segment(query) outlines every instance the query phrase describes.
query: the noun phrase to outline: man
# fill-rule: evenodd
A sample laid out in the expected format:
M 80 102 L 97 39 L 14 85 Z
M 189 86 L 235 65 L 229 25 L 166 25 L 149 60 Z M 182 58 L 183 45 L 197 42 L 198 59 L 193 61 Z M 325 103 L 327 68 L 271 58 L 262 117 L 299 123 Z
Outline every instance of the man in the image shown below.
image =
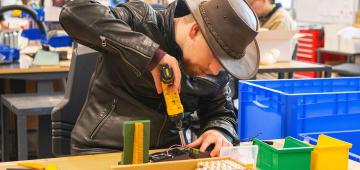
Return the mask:
M 131 1 L 114 8 L 103 6 L 93 0 L 79 0 L 66 3 L 60 15 L 60 22 L 69 35 L 73 36 L 78 42 L 102 52 L 90 84 L 88 96 L 72 133 L 72 153 L 79 154 L 116 151 L 122 148 L 122 125 L 125 120 L 151 120 L 151 135 L 150 142 L 151 148 L 167 147 L 179 143 L 179 139 L 176 128 L 167 116 L 164 98 L 161 91 L 159 67 L 167 63 L 174 71 L 175 78 L 173 88 L 180 93 L 181 100 L 186 113 L 197 112 L 200 122 L 199 138 L 187 146 L 191 147 L 200 146 L 200 150 L 204 151 L 211 144 L 215 145 L 210 156 L 218 156 L 221 146 L 229 146 L 238 141 L 237 130 L 237 117 L 233 110 L 228 88 L 229 77 L 225 70 L 239 79 L 246 79 L 252 77 L 257 72 L 259 57 L 257 45 L 254 40 L 258 30 L 258 21 L 255 14 L 244 0 L 213 0 L 209 1 L 195 0 L 180 0 L 172 2 L 165 10 L 155 11 L 147 4 L 141 1 Z
M 287 11 L 283 9 L 281 4 L 279 3 L 275 3 L 275 0 L 247 0 L 257 15 L 258 15 L 261 26 L 261 28 L 266 28 L 270 30 L 281 30 L 288 31 L 295 30 L 296 28 L 296 24 L 293 20 L 292 18 Z
M 3 29 L 9 29 L 9 22 L 5 21 L 4 15 L 2 14 L 0 14 L 0 28 Z M 26 4 L 29 2 L 26 0 L 22 0 L 22 4 Z M 0 7 L 4 5 L 5 7 L 6 5 L 4 4 L 1 3 L 3 3 L 1 0 L 0 3 Z M 5 1 L 3 2 L 6 3 L 8 5 L 12 5 L 14 4 L 11 3 L 9 4 L 9 2 L 7 3 Z
M 2 14 L 0 14 L 0 28 L 3 29 L 8 29 L 9 27 L 9 23 L 5 21 L 4 15 Z M 2 5 L 1 2 L 0 0 L 0 2 L 0 9 Z
M 3 29 L 8 29 L 9 27 L 9 26 L 8 22 L 6 22 L 3 15 L 1 13 L 0 15 L 0 28 Z

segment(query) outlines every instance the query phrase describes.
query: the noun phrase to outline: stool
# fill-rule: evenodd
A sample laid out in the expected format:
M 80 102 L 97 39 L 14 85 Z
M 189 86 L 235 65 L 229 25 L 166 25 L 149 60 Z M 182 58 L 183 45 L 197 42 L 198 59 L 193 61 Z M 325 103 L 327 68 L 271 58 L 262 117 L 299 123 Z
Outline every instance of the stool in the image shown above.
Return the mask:
M 7 117 L 8 112 L 4 112 L 4 107 L 8 108 L 12 112 L 16 115 L 17 125 L 17 136 L 18 158 L 20 160 L 25 160 L 28 158 L 27 135 L 27 116 L 34 115 L 39 116 L 39 125 L 38 129 L 39 137 L 38 143 L 39 147 L 39 156 L 51 156 L 51 124 L 50 115 L 53 108 L 56 105 L 63 99 L 64 93 L 62 92 L 60 93 L 47 93 L 25 94 L 15 94 L 1 95 L 1 100 L 0 105 L 1 109 L 0 112 L 1 116 L 0 120 L 1 124 L 2 150 L 2 161 L 8 161 L 8 147 L 9 147 L 7 139 L 8 133 Z

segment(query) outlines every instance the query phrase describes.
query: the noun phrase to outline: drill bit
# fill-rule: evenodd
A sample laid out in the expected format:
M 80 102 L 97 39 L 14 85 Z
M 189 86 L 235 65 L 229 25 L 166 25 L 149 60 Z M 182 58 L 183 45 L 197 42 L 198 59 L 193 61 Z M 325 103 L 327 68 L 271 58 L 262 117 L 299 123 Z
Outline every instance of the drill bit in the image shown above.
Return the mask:
M 176 126 L 178 130 L 179 135 L 181 143 L 182 146 L 186 146 L 185 137 L 184 133 L 182 129 L 182 122 L 180 119 L 176 124 Z

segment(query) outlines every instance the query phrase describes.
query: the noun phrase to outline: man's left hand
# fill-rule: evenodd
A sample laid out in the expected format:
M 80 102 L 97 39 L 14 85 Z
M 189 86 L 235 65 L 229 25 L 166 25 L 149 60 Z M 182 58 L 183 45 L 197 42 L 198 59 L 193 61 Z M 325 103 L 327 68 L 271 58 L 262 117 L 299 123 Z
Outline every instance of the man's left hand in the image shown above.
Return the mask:
M 222 133 L 217 130 L 211 129 L 203 133 L 198 139 L 191 143 L 187 145 L 187 146 L 191 148 L 201 145 L 200 150 L 201 152 L 205 152 L 207 147 L 212 144 L 215 144 L 215 146 L 213 150 L 211 151 L 210 156 L 213 157 L 219 156 L 221 147 L 233 146 L 223 135 Z

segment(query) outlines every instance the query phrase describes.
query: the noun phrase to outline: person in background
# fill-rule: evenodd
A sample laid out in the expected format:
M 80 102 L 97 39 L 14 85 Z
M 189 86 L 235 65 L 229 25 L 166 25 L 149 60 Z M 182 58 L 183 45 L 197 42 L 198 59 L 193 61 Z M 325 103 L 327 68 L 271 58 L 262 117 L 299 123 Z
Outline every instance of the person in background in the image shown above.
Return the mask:
M 0 18 L 0 28 L 3 29 L 8 29 L 9 27 L 9 26 L 8 22 L 6 22 L 3 15 L 1 13 Z
M 295 22 L 290 15 L 285 9 L 283 9 L 281 4 L 279 3 L 275 3 L 275 0 L 247 0 L 255 12 L 258 16 L 260 22 L 261 28 L 265 28 L 271 30 L 285 30 L 289 31 L 297 29 L 296 28 L 296 24 Z
M 5 21 L 4 15 L 2 14 L 0 14 L 0 28 L 3 29 L 8 29 L 9 27 L 9 23 Z M 2 5 L 0 0 L 0 2 L 0 8 Z
M 8 1 L 9 2 L 4 1 L 0 1 L 0 7 L 4 5 L 4 6 L 9 5 L 15 5 L 13 4 L 19 5 L 26 4 L 24 5 L 29 4 L 27 3 L 31 1 L 29 0 L 21 0 L 21 2 L 19 3 L 12 2 L 14 3 L 12 3 Z M 2 14 L 0 14 L 0 28 L 3 29 L 9 29 L 9 22 L 5 21 L 4 15 Z

